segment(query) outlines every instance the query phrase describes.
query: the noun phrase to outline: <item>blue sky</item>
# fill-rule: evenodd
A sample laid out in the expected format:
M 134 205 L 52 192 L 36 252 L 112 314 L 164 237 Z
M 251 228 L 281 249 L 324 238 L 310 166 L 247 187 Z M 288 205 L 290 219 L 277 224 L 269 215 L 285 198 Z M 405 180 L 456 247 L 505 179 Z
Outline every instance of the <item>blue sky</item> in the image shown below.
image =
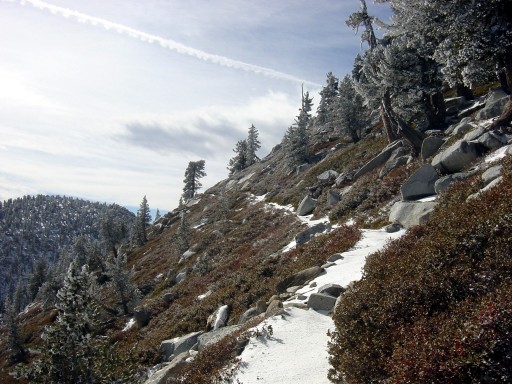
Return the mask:
M 245 138 L 252 123 L 259 129 L 262 146 L 259 155 L 264 156 L 278 143 L 298 112 L 301 84 L 315 96 L 325 82 L 326 73 L 331 71 L 340 77 L 351 71 L 354 56 L 361 51 L 359 39 L 344 23 L 348 15 L 359 8 L 359 0 L 144 0 L 80 0 L 28 1 L 0 0 L 0 200 L 38 193 L 66 195 L 136 207 L 146 194 L 150 207 L 168 211 L 176 207 L 182 191 L 184 172 L 189 161 L 205 159 L 207 176 L 202 181 L 206 188 L 227 177 L 226 167 L 237 140 Z M 387 7 L 368 3 L 370 11 L 385 19 L 390 15 Z

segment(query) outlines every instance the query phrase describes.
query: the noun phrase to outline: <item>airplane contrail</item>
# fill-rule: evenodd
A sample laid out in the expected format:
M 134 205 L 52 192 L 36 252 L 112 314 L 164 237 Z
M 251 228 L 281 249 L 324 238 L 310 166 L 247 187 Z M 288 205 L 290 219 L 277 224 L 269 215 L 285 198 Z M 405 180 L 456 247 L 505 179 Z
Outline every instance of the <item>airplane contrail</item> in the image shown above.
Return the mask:
M 46 2 L 37 0 L 1 0 L 5 2 L 18 3 L 22 5 L 29 4 L 34 7 L 67 18 L 73 18 L 82 23 L 89 24 L 93 26 L 101 26 L 108 30 L 112 30 L 147 43 L 157 43 L 162 47 L 181 54 L 191 56 L 201 60 L 209 62 L 226 67 L 242 70 L 274 78 L 286 80 L 298 83 L 303 83 L 317 87 L 321 87 L 319 84 L 298 78 L 292 75 L 274 70 L 273 69 L 255 65 L 213 54 L 184 45 L 176 41 L 140 31 L 127 26 L 92 16 L 73 10 L 50 4 Z

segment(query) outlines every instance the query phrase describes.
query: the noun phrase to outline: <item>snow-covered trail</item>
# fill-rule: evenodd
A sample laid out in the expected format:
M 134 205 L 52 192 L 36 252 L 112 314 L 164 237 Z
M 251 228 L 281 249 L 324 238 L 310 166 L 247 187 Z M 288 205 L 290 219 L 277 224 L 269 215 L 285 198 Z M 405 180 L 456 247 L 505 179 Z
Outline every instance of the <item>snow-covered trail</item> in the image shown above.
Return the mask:
M 232 383 L 255 384 L 269 383 L 276 384 L 295 384 L 299 383 L 318 384 L 328 384 L 327 373 L 329 368 L 327 344 L 328 340 L 327 331 L 334 328 L 333 321 L 330 317 L 316 311 L 290 307 L 286 308 L 287 316 L 278 315 L 269 319 L 264 323 L 273 327 L 273 337 L 261 337 L 252 339 L 240 357 L 241 361 L 241 367 Z M 368 255 L 382 249 L 389 240 L 395 239 L 405 234 L 404 230 L 391 234 L 382 230 L 362 230 L 362 238 L 352 249 L 342 254 L 343 258 L 337 261 L 336 264 L 326 269 L 326 273 L 315 279 L 316 287 L 306 286 L 297 292 L 307 297 L 321 286 L 328 283 L 333 283 L 345 286 L 352 281 L 360 279 L 365 260 Z

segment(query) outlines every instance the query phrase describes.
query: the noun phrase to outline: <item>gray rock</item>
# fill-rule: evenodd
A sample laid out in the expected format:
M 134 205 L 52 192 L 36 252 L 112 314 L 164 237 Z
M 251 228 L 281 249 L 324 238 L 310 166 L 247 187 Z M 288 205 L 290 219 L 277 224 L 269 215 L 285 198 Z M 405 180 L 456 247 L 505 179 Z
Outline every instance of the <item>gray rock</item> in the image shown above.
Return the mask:
M 331 267 L 337 264 L 333 262 L 327 262 L 321 266 L 322 268 L 326 269 Z
M 447 128 L 445 132 L 448 134 L 453 134 L 454 131 L 460 126 L 465 125 L 471 122 L 473 118 L 469 117 L 465 117 L 463 118 L 455 124 Z
M 507 141 L 506 137 L 497 134 L 493 132 L 486 132 L 475 141 L 481 144 L 488 149 L 491 150 L 501 147 L 507 143 Z
M 280 313 L 283 308 L 283 302 L 279 300 L 273 300 L 269 305 L 266 311 L 265 316 L 273 316 L 279 313 Z
M 404 156 L 393 159 L 388 160 L 381 170 L 379 174 L 379 178 L 383 178 L 385 176 L 393 170 L 408 163 L 410 161 L 411 157 L 412 156 Z
M 177 294 L 173 292 L 169 292 L 164 294 L 163 299 L 166 306 L 168 306 L 176 299 L 177 295 Z
M 170 378 L 178 374 L 181 369 L 186 363 L 186 359 L 189 357 L 189 353 L 185 352 L 175 357 L 170 363 L 166 364 L 160 369 L 151 375 L 143 384 L 164 384 L 168 382 Z
M 308 300 L 307 305 L 310 309 L 325 311 L 329 311 L 333 309 L 336 302 L 336 298 L 330 295 L 319 293 L 314 293 L 310 295 Z
M 267 305 L 265 301 L 263 300 L 258 300 L 256 303 L 256 308 L 259 313 L 260 314 L 265 313 L 265 312 L 267 309 Z
M 445 173 L 454 173 L 462 171 L 465 167 L 471 163 L 479 156 L 480 152 L 477 144 L 463 140 L 459 140 L 448 148 L 436 155 L 432 161 L 432 166 L 438 170 Z
M 425 160 L 434 155 L 444 143 L 444 141 L 442 138 L 434 136 L 429 136 L 423 140 L 421 150 L 421 156 L 423 160 Z
M 481 176 L 484 183 L 484 186 L 486 186 L 494 180 L 500 177 L 502 173 L 502 165 L 496 165 L 486 170 Z
M 339 173 L 333 170 L 328 170 L 317 176 L 318 181 L 322 184 L 333 184 L 338 177 L 339 177 Z
M 302 216 L 310 214 L 314 209 L 316 206 L 316 200 L 312 199 L 309 195 L 305 197 L 304 198 L 299 205 L 296 213 L 298 216 Z
M 227 326 L 214 331 L 207 332 L 199 336 L 197 344 L 197 350 L 200 351 L 209 346 L 216 343 L 225 337 L 230 335 L 240 330 L 242 326 L 240 325 L 233 325 L 231 326 Z
M 292 286 L 305 285 L 308 281 L 312 280 L 324 272 L 323 268 L 316 266 L 301 271 L 297 273 L 287 277 L 277 284 L 277 292 L 284 292 L 288 287 Z
M 452 132 L 452 135 L 463 135 L 474 129 L 475 129 L 475 125 L 473 123 L 469 122 L 464 122 L 464 118 L 460 123 L 455 126 Z
M 479 191 L 481 192 L 479 193 L 484 192 L 494 187 L 502 181 L 503 177 L 501 176 L 499 176 L 499 177 L 495 179 L 488 184 L 483 188 Z
M 291 293 L 292 294 L 296 293 L 296 291 L 300 289 L 303 286 L 291 286 L 293 287 L 288 287 L 286 290 L 287 293 Z
M 456 108 L 458 109 L 462 107 L 466 101 L 465 97 L 461 96 L 457 96 L 459 97 L 446 98 L 445 100 L 445 104 L 446 108 Z
M 402 226 L 402 225 L 398 223 L 393 223 L 391 224 L 390 224 L 385 227 L 385 231 L 388 233 L 394 233 L 399 231 L 404 228 Z
M 496 87 L 489 90 L 487 95 L 486 96 L 485 101 L 486 105 L 489 105 L 503 98 L 508 96 L 506 92 L 500 87 Z
M 346 289 L 337 284 L 326 284 L 324 285 L 318 289 L 318 293 L 326 294 L 332 296 L 336 298 L 340 296 L 345 290 Z
M 297 246 L 301 246 L 307 242 L 316 234 L 325 232 L 327 229 L 327 225 L 324 223 L 319 223 L 297 234 L 295 238 Z
M 389 221 L 401 224 L 406 229 L 410 228 L 413 226 L 421 224 L 428 220 L 430 214 L 434 209 L 438 202 L 406 202 L 400 201 L 393 205 L 390 212 Z
M 402 146 L 402 141 L 396 141 L 391 143 L 385 148 L 376 156 L 367 163 L 360 169 L 356 173 L 353 178 L 355 180 L 364 175 L 370 172 L 383 165 L 390 157 L 394 150 Z
M 297 174 L 299 174 L 303 172 L 310 167 L 310 164 L 307 163 L 297 166 L 296 171 Z
M 178 273 L 178 274 L 175 279 L 175 283 L 178 284 L 182 282 L 187 277 L 187 273 L 185 271 Z
M 338 187 L 339 186 L 348 182 L 351 182 L 353 179 L 352 175 L 348 174 L 342 174 L 336 179 L 335 183 Z
M 143 307 L 139 307 L 134 309 L 134 319 L 138 328 L 142 328 L 146 326 L 148 324 L 151 317 L 151 313 L 148 309 Z
M 437 172 L 433 166 L 429 164 L 425 164 L 410 176 L 401 187 L 402 200 L 406 201 L 415 200 L 435 194 L 435 188 L 434 190 L 435 183 L 438 178 Z
M 332 255 L 326 260 L 329 262 L 334 262 L 338 260 L 340 260 L 344 258 L 342 254 L 340 253 L 336 253 Z
M 353 186 L 351 185 L 349 186 L 347 186 L 343 188 L 340 192 L 340 194 L 342 197 L 349 193 L 353 188 Z
M 210 315 L 207 320 L 207 329 L 210 330 L 216 330 L 225 326 L 227 323 L 229 315 L 229 309 L 228 305 L 222 305 L 217 308 L 215 312 Z
M 510 97 L 506 96 L 496 100 L 487 102 L 484 108 L 477 113 L 476 118 L 480 120 L 486 120 L 495 117 L 499 116 L 502 112 Z
M 171 339 L 162 341 L 160 345 L 160 352 L 164 361 L 170 361 L 172 355 L 176 356 L 182 353 L 190 350 L 197 343 L 198 338 L 203 332 L 194 332 L 189 334 Z
M 465 180 L 473 175 L 475 173 L 469 172 L 465 172 L 463 173 L 457 173 L 450 175 L 445 176 L 438 179 L 435 184 L 435 190 L 436 194 L 439 194 L 443 192 L 449 188 L 450 186 L 456 182 Z
M 260 314 L 258 310 L 256 308 L 252 307 L 245 311 L 240 317 L 238 321 L 238 324 L 242 324 L 249 320 L 250 319 Z
M 481 136 L 486 132 L 486 129 L 484 127 L 480 126 L 475 129 L 469 132 L 464 136 L 463 140 L 468 141 L 468 142 L 471 141 L 475 140 Z
M 340 195 L 337 191 L 331 190 L 330 189 L 327 193 L 327 203 L 329 206 L 333 206 L 337 204 L 341 199 Z

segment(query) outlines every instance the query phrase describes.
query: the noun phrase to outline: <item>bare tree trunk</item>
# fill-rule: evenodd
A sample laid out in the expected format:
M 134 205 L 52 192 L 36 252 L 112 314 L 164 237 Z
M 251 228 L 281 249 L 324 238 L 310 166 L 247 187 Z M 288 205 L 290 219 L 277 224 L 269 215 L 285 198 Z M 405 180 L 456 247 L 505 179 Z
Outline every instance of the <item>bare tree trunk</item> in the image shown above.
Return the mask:
M 508 126 L 512 121 L 512 95 L 510 95 L 508 101 L 503 110 L 502 114 L 491 124 L 490 129 L 496 129 L 502 127 Z M 506 74 L 507 85 L 510 90 L 512 90 L 512 51 L 508 56 L 508 60 L 506 60 L 504 68 L 505 76 Z
M 470 88 L 465 85 L 461 83 L 457 83 L 455 87 L 457 96 L 461 96 L 465 97 L 466 100 L 474 100 L 475 97 L 474 96 Z
M 387 91 L 382 101 L 382 105 L 385 113 L 389 118 L 392 124 L 398 127 L 398 134 L 402 137 L 411 145 L 414 155 L 418 155 L 421 151 L 422 142 L 425 137 L 425 135 L 409 126 L 401 117 L 392 110 L 390 97 Z
M 386 110 L 386 105 L 385 105 L 388 101 L 390 105 L 390 98 L 388 90 L 385 94 L 383 99 L 381 103 L 380 115 L 383 122 L 384 128 L 385 131 L 388 139 L 388 142 L 391 143 L 395 141 L 399 138 L 396 132 L 393 128 L 393 124 Z
M 429 129 L 434 129 L 438 128 L 443 125 L 444 125 L 446 117 L 446 107 L 443 96 L 441 92 L 436 92 L 435 94 L 431 95 L 426 94 L 424 97 L 424 100 L 427 111 L 427 117 L 429 124 Z

